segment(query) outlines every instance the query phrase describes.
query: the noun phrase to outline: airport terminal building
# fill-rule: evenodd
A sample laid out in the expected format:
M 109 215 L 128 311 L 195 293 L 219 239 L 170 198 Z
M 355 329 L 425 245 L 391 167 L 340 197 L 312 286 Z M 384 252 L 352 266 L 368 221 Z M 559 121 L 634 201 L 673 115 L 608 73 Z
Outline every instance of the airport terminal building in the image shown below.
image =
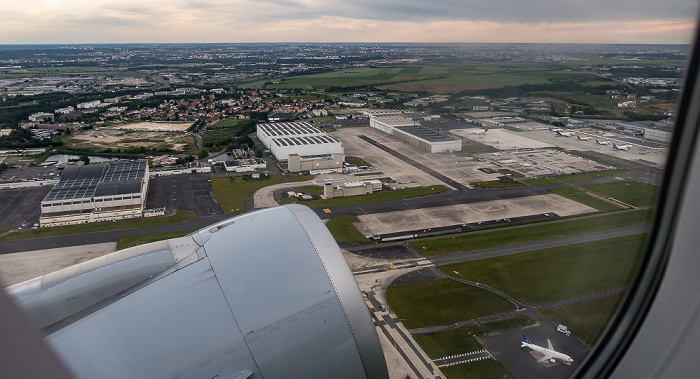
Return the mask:
M 133 218 L 142 217 L 146 201 L 146 196 L 148 189 L 148 160 L 143 160 L 129 162 L 118 161 L 102 165 L 68 166 L 64 169 L 59 181 L 46 196 L 41 203 L 40 227 L 48 227 L 79 224 L 92 222 L 111 221 Z
M 257 136 L 279 161 L 289 161 L 291 155 L 296 155 L 304 158 L 304 164 L 290 165 L 290 171 L 297 170 L 304 170 L 300 167 L 315 167 L 319 165 L 328 166 L 330 161 L 339 163 L 326 168 L 341 168 L 344 161 L 344 151 L 341 142 L 308 122 L 284 122 L 280 123 L 269 123 L 257 125 Z M 343 155 L 343 159 L 337 159 L 338 154 Z
M 374 116 L 370 118 L 370 126 L 393 136 L 403 141 L 411 144 L 425 151 L 432 153 L 454 152 L 462 149 L 462 141 L 438 130 L 420 125 L 422 120 L 414 119 L 409 115 L 399 114 L 394 115 L 386 115 Z

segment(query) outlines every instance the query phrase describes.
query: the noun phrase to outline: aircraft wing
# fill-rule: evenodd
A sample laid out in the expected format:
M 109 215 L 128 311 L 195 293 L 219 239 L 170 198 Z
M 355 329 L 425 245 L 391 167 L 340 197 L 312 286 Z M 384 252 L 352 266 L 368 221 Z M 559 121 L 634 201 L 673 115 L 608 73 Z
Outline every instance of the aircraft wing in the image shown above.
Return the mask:
M 554 350 L 553 346 L 550 340 L 548 339 L 547 338 L 548 345 L 548 349 L 550 350 Z
M 283 378 L 331 377 L 338 378 L 388 378 L 383 352 L 366 304 L 336 242 L 316 214 L 304 205 L 288 205 L 249 213 L 223 221 L 187 236 L 126 249 L 13 286 L 8 289 L 18 303 L 42 328 L 48 342 L 77 377 L 90 378 Z
M 545 354 L 543 358 L 539 359 L 538 362 L 544 362 L 554 358 L 553 356 L 546 354 Z

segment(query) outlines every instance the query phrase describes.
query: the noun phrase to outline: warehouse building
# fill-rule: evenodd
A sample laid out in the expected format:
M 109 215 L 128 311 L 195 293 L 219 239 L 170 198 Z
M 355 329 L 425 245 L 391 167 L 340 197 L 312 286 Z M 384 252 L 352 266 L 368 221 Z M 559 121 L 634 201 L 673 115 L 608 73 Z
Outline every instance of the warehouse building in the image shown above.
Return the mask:
M 446 133 L 438 129 L 427 127 L 422 125 L 423 118 L 416 118 L 406 114 L 398 114 L 394 115 L 383 115 L 370 118 L 370 126 L 393 136 L 403 141 L 411 144 L 425 151 L 432 153 L 454 152 L 462 149 L 462 141 L 450 136 Z
M 310 171 L 321 170 L 331 170 L 335 169 L 342 173 L 344 158 L 343 153 L 334 153 L 334 154 L 310 156 L 301 156 L 298 154 L 290 154 L 288 160 L 288 170 L 291 172 Z
M 289 161 L 291 155 L 297 155 L 304 158 L 305 164 L 311 167 L 326 165 L 331 161 L 338 161 L 341 168 L 344 159 L 342 143 L 334 137 L 329 135 L 307 122 L 291 122 L 289 123 L 270 123 L 257 125 L 257 136 L 279 161 Z M 302 171 L 301 159 L 288 170 L 293 172 Z M 338 154 L 342 157 L 342 161 L 338 159 Z
M 369 194 L 382 189 L 382 182 L 378 180 L 375 179 L 371 180 L 348 182 L 336 185 L 329 183 L 325 183 L 324 188 L 324 197 L 327 199 L 341 197 L 362 195 Z
M 113 162 L 103 165 L 69 166 L 64 169 L 59 181 L 41 202 L 40 227 L 47 227 L 78 224 L 93 222 L 110 221 L 142 217 L 146 201 L 146 196 L 148 188 L 148 162 L 144 160 L 129 162 Z

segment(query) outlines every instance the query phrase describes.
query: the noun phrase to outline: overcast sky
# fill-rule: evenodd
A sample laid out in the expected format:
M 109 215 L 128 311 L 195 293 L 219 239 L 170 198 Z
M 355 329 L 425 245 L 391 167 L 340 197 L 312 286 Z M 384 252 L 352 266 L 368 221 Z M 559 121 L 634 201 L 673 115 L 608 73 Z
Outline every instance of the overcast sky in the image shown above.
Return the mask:
M 2 15 L 0 19 L 0 44 L 45 43 L 226 42 L 520 42 L 561 43 L 691 43 L 698 10 L 698 0 L 440 0 L 90 0 L 2 0 Z

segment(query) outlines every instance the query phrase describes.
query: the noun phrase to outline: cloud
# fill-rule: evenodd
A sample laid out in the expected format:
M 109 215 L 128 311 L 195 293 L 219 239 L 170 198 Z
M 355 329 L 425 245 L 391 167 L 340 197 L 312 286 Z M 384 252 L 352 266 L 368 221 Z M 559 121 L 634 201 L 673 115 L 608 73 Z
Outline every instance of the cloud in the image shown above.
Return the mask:
M 612 43 L 642 43 L 646 41 L 657 43 L 688 43 L 699 4 L 688 0 L 651 1 L 647 0 L 590 0 L 582 1 L 560 0 L 420 0 L 130 0 L 64 0 L 60 2 L 25 0 L 4 5 L 3 31 L 0 35 L 0 43 L 171 42 L 359 42 L 366 41 L 389 42 L 495 42 L 601 42 L 606 38 Z

